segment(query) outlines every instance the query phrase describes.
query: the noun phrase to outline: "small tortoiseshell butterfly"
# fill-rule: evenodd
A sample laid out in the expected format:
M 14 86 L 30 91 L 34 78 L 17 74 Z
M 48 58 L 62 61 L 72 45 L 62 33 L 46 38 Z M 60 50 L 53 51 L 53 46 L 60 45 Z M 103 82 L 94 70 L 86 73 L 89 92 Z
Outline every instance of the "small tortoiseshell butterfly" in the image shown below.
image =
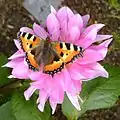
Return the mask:
M 43 72 L 47 74 L 49 74 L 53 76 L 55 73 L 59 72 L 64 68 L 65 64 L 68 64 L 72 62 L 77 58 L 82 56 L 83 49 L 80 47 L 73 44 L 69 43 L 54 41 L 54 42 L 49 39 L 50 38 L 45 39 L 45 40 L 37 36 L 30 33 L 23 32 L 19 32 L 18 35 L 18 37 L 20 41 L 22 48 L 26 54 L 26 62 L 28 63 L 29 69 L 34 70 L 38 70 L 39 72 L 40 67 L 43 66 Z

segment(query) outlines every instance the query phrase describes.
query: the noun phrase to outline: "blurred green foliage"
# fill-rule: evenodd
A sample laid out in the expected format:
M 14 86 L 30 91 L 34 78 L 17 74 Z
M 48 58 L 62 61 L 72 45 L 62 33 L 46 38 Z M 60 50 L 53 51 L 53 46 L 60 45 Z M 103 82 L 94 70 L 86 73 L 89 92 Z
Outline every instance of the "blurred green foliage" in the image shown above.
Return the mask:
M 15 117 L 12 112 L 12 105 L 11 101 L 9 101 L 5 103 L 0 107 L 0 120 L 16 120 Z
M 9 73 L 8 68 L 1 67 L 3 66 L 3 65 L 7 63 L 7 61 L 8 61 L 6 56 L 4 54 L 0 53 L 0 86 L 5 84 L 9 82 L 9 79 L 7 78 L 9 74 L 8 75 L 8 71 Z
M 40 112 L 38 108 L 37 107 L 36 102 L 37 96 L 34 95 L 32 96 L 30 101 L 26 101 L 23 95 L 23 93 L 17 92 L 15 92 L 12 97 L 12 109 L 13 113 L 17 120 L 51 120 L 51 110 L 49 105 L 47 104 L 45 105 L 44 112 Z
M 113 7 L 118 10 L 120 10 L 120 0 L 108 0 L 108 3 Z

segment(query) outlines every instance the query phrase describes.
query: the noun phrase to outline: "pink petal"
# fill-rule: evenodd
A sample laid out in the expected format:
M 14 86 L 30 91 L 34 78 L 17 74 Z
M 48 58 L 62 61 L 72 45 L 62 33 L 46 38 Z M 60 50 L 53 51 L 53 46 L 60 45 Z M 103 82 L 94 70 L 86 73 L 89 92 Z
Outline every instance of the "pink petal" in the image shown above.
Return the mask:
M 64 85 L 64 75 L 61 71 L 60 73 L 55 74 L 53 78 L 54 82 L 55 81 L 62 87 L 63 91 L 65 90 Z M 60 78 L 59 79 L 59 80 L 56 79 Z
M 102 60 L 104 59 L 106 55 L 108 50 L 108 46 L 112 40 L 112 39 L 108 40 L 107 40 L 102 43 L 98 45 L 94 45 L 89 47 L 89 48 L 84 51 L 83 56 L 84 57 L 79 58 L 77 61 L 77 63 L 82 64 L 86 64 L 91 63 Z
M 12 75 L 16 77 L 16 78 L 23 79 L 28 79 L 29 77 L 28 78 L 29 70 L 27 66 L 25 66 L 24 62 L 20 62 L 12 71 Z
M 65 91 L 71 93 L 71 94 L 75 94 L 76 93 L 76 89 L 72 81 L 69 71 L 65 68 L 64 68 L 63 72 L 62 72 L 64 76 L 64 85 Z
M 109 78 L 107 77 L 109 76 L 107 71 L 102 67 L 104 66 L 102 66 L 98 63 L 96 63 L 93 67 L 92 69 L 95 71 L 94 74 L 95 75 L 88 79 L 89 80 L 102 76 L 101 77 Z
M 79 27 L 80 31 L 81 31 L 82 28 L 83 30 L 83 20 L 81 15 L 80 14 L 76 14 L 75 16 L 76 18 L 76 22 Z
M 41 72 L 30 72 L 29 76 L 31 80 L 32 79 L 34 82 L 31 83 L 31 85 L 36 87 L 37 89 L 48 89 L 45 91 L 49 90 L 49 87 L 50 87 L 51 90 L 51 86 L 48 86 L 47 86 L 50 81 L 51 83 L 51 79 L 49 78 L 52 78 L 48 75 Z M 46 87 L 47 87 L 48 88 L 46 88 Z
M 82 34 L 80 37 L 80 38 L 77 42 L 77 44 L 84 48 L 86 48 L 92 44 L 94 42 L 95 42 L 96 37 L 97 33 L 97 32 L 96 28 L 89 29 L 89 26 Z
M 31 29 L 27 27 L 24 27 L 20 28 L 20 31 L 23 32 L 27 32 L 33 34 L 34 34 L 34 31 Z
M 79 29 L 76 25 L 76 28 L 75 26 L 71 28 L 69 32 L 70 36 L 69 34 L 69 42 L 71 43 L 75 43 L 75 41 L 77 41 L 79 39 L 80 33 Z
M 103 68 L 103 66 L 101 66 L 99 63 L 94 63 L 94 64 L 87 67 L 90 67 L 91 70 L 90 71 L 88 71 L 88 73 L 85 74 L 88 74 L 88 76 L 90 75 L 90 77 L 88 77 L 89 79 L 88 80 L 94 79 L 94 78 L 102 76 L 101 77 L 105 77 L 108 78 L 108 72 Z M 93 76 L 92 73 L 93 73 Z M 89 68 L 88 68 L 89 69 Z M 87 70 L 87 69 L 86 69 Z M 91 75 L 90 74 L 91 74 Z
M 71 65 L 68 69 L 69 70 L 75 68 L 73 69 L 77 72 L 75 73 L 82 74 L 84 77 L 84 79 L 80 79 L 83 80 L 90 80 L 100 76 L 102 77 L 106 77 L 107 79 L 108 75 L 108 74 L 106 70 L 98 63 L 93 63 L 84 65 L 80 65 L 80 64 L 75 63 Z M 76 76 L 71 76 L 72 79 L 76 80 L 80 80 L 79 78 L 75 77 Z M 71 74 L 75 74 L 73 73 L 71 72 Z
M 48 35 L 48 34 L 43 27 L 35 23 L 34 22 L 33 27 L 34 33 L 38 36 L 43 39 L 46 39 Z
M 45 81 L 43 85 L 42 84 L 43 88 L 47 91 L 47 93 L 51 94 L 51 91 L 54 87 L 54 83 L 53 85 L 54 81 L 55 80 L 51 77 L 53 76 L 49 76 Z
M 56 83 L 56 86 L 52 88 L 51 94 L 50 95 L 50 99 L 55 102 L 60 103 L 62 103 L 64 98 L 64 91 L 63 90 L 58 84 L 58 87 Z M 54 88 L 54 89 L 53 90 L 53 88 Z
M 35 91 L 37 89 L 33 87 L 35 86 L 30 86 L 24 93 L 25 99 L 28 100 L 29 100 L 29 99 Z
M 36 81 L 31 83 L 31 85 L 36 87 L 38 89 L 44 89 L 47 93 L 51 93 L 51 91 L 54 85 L 53 84 L 54 81 L 50 75 L 46 75 L 48 76 L 42 76 L 40 77 L 39 75 Z M 35 77 L 34 76 L 34 78 L 35 78 Z
M 60 41 L 65 42 L 69 42 L 68 37 L 68 25 L 67 20 L 65 20 L 60 23 L 61 27 L 61 31 L 60 34 L 61 32 L 60 37 Z
M 8 58 L 10 60 L 22 57 L 26 56 L 25 55 L 25 53 L 18 50 L 17 52 L 12 55 L 12 56 Z
M 36 72 L 38 71 L 31 71 L 29 74 L 30 79 L 36 81 L 42 81 L 42 79 L 46 79 L 44 78 L 48 77 L 48 75 L 43 73 L 42 71 Z
M 68 35 L 68 23 L 69 19 L 73 17 L 74 15 L 72 11 L 67 7 L 62 7 L 57 13 L 57 17 L 60 23 L 61 31 L 61 41 L 65 41 L 69 42 L 67 41 Z
M 106 25 L 102 24 L 92 24 L 94 25 L 89 25 L 91 26 L 87 27 L 87 31 L 85 32 L 88 32 L 92 29 L 96 28 L 97 32 L 103 27 Z
M 74 16 L 74 15 L 70 8 L 66 7 L 61 7 L 63 8 L 59 9 L 58 13 L 57 11 L 57 16 L 60 21 L 63 22 L 61 21 L 67 19 L 65 18 L 69 19 Z
M 81 90 L 82 88 L 82 81 L 74 80 L 72 80 L 74 85 L 76 89 L 77 92 L 78 90 L 78 94 Z
M 101 28 L 105 26 L 104 24 L 93 24 L 91 25 L 86 28 L 84 28 L 82 32 L 86 32 L 87 33 L 91 31 L 92 29 L 96 29 L 97 31 L 98 32 Z
M 108 48 L 108 46 L 111 42 L 113 39 L 113 38 L 110 39 L 105 41 L 100 44 L 99 46 Z M 97 46 L 90 46 L 93 48 L 97 48 Z M 98 47 L 98 49 L 99 49 L 99 48 Z
M 78 96 L 76 95 L 74 95 L 74 96 L 68 93 L 66 93 L 69 99 L 75 108 L 79 111 L 81 110 L 80 105 L 78 100 Z
M 82 17 L 78 14 L 74 15 L 73 17 L 69 19 L 68 24 L 68 30 L 72 28 L 73 27 L 78 27 L 80 32 L 81 32 L 81 31 L 83 27 L 83 22 Z
M 39 78 L 37 78 L 37 81 L 31 83 L 32 86 L 35 86 L 37 89 L 45 89 L 47 92 L 49 88 L 46 88 L 46 86 L 48 87 L 50 87 L 51 90 L 51 87 L 50 86 L 47 86 L 49 81 L 48 81 L 49 77 L 41 76 L 41 77 L 39 76 Z M 45 86 L 46 85 L 46 86 Z M 47 89 L 47 90 L 46 89 Z
M 14 59 L 9 62 L 2 67 L 6 67 L 15 68 L 20 62 L 24 61 L 24 58 L 18 58 Z
M 19 41 L 14 39 L 14 42 L 16 46 L 18 49 L 19 50 L 22 52 L 23 50 L 21 48 L 20 42 Z
M 111 35 L 97 35 L 96 37 L 96 41 L 100 41 L 108 39 L 114 37 Z
M 83 17 L 82 15 L 83 23 L 83 27 L 85 28 L 90 18 L 90 15 L 84 15 Z
M 72 79 L 77 80 L 85 79 L 85 76 L 82 76 L 84 75 L 79 72 L 79 68 L 77 71 L 76 67 L 76 63 L 74 64 L 75 63 L 72 64 L 67 66 L 67 68 L 69 72 Z M 78 64 L 77 66 L 78 67 Z M 75 71 L 75 69 L 76 69 L 76 70 Z
M 64 89 L 61 87 L 63 87 L 62 84 L 63 84 L 62 81 L 63 83 L 63 78 L 61 77 L 61 73 L 57 73 L 59 74 L 55 74 L 53 78 L 53 84 L 52 82 L 53 85 L 50 96 L 51 101 L 59 103 L 62 103 L 64 98 Z M 59 81 L 58 79 L 59 77 Z
M 46 91 L 42 90 L 40 90 L 39 96 L 38 100 L 39 98 L 39 101 L 40 105 L 39 103 L 38 108 L 42 113 L 44 110 L 45 103 L 48 97 L 48 95 Z
M 50 34 L 51 36 L 52 34 L 51 38 L 53 41 L 57 41 L 60 35 L 60 26 L 59 22 L 56 17 L 54 13 L 52 13 L 48 15 L 46 22 L 47 28 Z

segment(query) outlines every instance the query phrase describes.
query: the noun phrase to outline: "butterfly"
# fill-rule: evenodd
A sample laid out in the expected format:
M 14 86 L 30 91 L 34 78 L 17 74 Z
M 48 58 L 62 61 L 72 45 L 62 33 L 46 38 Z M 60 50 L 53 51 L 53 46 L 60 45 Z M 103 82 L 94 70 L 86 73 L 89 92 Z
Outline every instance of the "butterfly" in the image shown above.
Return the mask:
M 43 39 L 37 36 L 30 33 L 24 32 L 19 32 L 18 35 L 17 35 L 21 44 L 21 46 L 26 55 L 26 61 L 28 65 L 29 69 L 36 71 L 36 70 L 38 71 L 42 68 L 44 73 L 48 74 L 53 76 L 54 74 L 59 72 L 64 68 L 66 64 L 70 64 L 71 63 L 76 59 L 80 57 L 82 57 L 83 49 L 82 47 L 75 45 L 71 43 L 62 42 L 56 41 L 51 41 L 49 36 L 45 39 Z

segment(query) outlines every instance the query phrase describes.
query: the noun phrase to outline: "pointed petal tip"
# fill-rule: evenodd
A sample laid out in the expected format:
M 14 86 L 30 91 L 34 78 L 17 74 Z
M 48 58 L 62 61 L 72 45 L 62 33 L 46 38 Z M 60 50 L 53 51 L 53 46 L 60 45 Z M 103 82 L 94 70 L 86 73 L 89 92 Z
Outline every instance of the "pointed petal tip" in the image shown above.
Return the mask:
M 57 14 L 56 13 L 56 12 L 55 8 L 51 5 L 50 4 L 51 13 Z
M 88 14 L 83 16 L 82 15 L 83 25 L 84 29 L 88 23 L 89 19 L 90 19 L 90 15 Z
M 97 31 L 98 31 L 106 25 L 104 24 L 97 24 L 96 27 Z
M 40 98 L 38 98 L 36 102 L 38 105 L 40 102 Z
M 99 24 L 94 24 L 89 27 L 94 28 L 96 28 L 97 32 L 106 25 L 101 23 Z
M 103 46 L 107 48 L 113 39 L 114 38 L 111 38 L 107 40 L 102 43 L 101 42 L 101 46 Z
M 24 93 L 25 99 L 28 101 L 35 91 L 37 89 L 32 86 L 30 86 Z
M 20 28 L 20 31 L 23 32 L 27 32 L 33 34 L 34 34 L 33 30 L 31 28 L 25 27 Z
M 99 70 L 99 76 L 103 77 L 108 78 L 109 76 L 108 72 L 106 70 L 101 64 L 97 63 L 96 66 L 96 70 Z M 97 77 L 98 77 L 98 76 L 97 75 Z
M 107 46 L 110 44 L 113 39 L 112 36 L 111 38 L 107 40 Z
M 108 78 L 109 78 L 109 74 L 105 69 L 104 75 L 103 73 L 103 77 Z
M 17 58 L 24 57 L 25 55 L 25 53 L 20 51 L 19 49 L 18 51 L 8 58 L 8 60 L 16 59 Z
M 98 23 L 98 24 L 95 25 L 98 26 L 100 28 L 104 27 L 106 25 L 102 23 Z
M 8 56 L 8 60 L 11 60 L 11 55 L 9 58 Z
M 9 79 L 13 78 L 17 78 L 13 75 L 9 75 L 8 77 Z
M 78 99 L 79 99 L 77 95 L 73 96 L 69 93 L 67 91 L 66 93 L 69 99 L 75 108 L 79 111 L 81 110 L 80 105 Z
M 25 100 L 28 101 L 29 99 L 28 95 L 27 94 L 25 90 L 24 94 Z
M 7 67 L 7 64 L 3 65 L 0 67 Z
M 52 108 L 52 116 L 54 114 L 57 106 L 57 103 L 50 103 L 50 104 Z
M 39 103 L 38 108 L 42 113 L 44 110 L 44 105 L 40 104 Z
M 113 35 L 104 35 L 98 34 L 96 37 L 96 41 L 101 41 L 111 39 L 113 38 Z
M 83 101 L 81 97 L 80 97 L 78 93 L 78 98 L 81 103 L 83 103 Z
M 55 113 L 55 109 L 52 109 L 52 115 Z
M 88 14 L 87 14 L 82 17 L 86 17 L 86 18 L 88 22 L 90 18 L 90 15 Z
M 88 18 L 90 18 L 90 15 L 88 14 L 84 15 Z

